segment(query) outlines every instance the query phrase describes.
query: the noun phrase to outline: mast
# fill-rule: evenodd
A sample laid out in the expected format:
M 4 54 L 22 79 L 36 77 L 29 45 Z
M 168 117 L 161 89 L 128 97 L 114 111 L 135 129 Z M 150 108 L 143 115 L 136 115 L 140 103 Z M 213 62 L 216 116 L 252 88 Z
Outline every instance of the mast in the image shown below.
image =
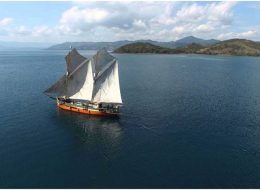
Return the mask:
M 84 100 L 91 101 L 93 88 L 93 84 L 94 82 L 92 72 L 92 65 L 91 60 L 86 60 L 78 66 L 78 68 L 69 75 L 67 77 L 66 93 L 66 97 L 71 98 L 69 99 Z
M 104 48 L 100 49 L 93 57 L 93 63 L 94 67 L 93 65 L 94 71 L 94 77 L 98 77 L 96 76 L 104 69 L 107 64 L 116 59 L 115 58 L 115 57 L 108 53 L 106 49 Z
M 90 101 L 92 96 L 93 84 L 92 68 L 92 64 L 90 60 L 79 54 L 75 48 L 73 48 L 66 56 L 65 58 L 67 67 L 67 71 L 65 75 L 64 75 L 55 83 L 46 90 L 43 92 L 46 94 L 53 94 L 57 96 L 63 96 L 67 98 L 75 99 L 84 100 Z
M 79 54 L 74 47 L 68 54 L 65 59 L 67 64 L 67 74 L 62 76 L 59 80 L 45 91 L 45 93 L 51 93 L 68 98 L 79 100 L 84 100 L 89 101 L 95 103 L 105 103 L 122 104 L 122 101 L 120 89 L 118 69 L 118 61 L 110 54 L 104 49 L 102 49 L 94 56 L 92 60 L 88 60 L 88 59 Z
M 107 103 L 122 104 L 122 100 L 121 96 L 119 80 L 118 67 L 118 63 L 116 60 L 97 78 L 96 79 L 94 83 L 94 86 L 92 98 L 92 102 L 97 103 Z
M 74 47 L 67 55 L 65 58 L 67 66 L 67 70 L 68 74 L 69 74 L 75 70 L 83 61 L 87 60 L 88 59 L 78 53 L 78 52 Z

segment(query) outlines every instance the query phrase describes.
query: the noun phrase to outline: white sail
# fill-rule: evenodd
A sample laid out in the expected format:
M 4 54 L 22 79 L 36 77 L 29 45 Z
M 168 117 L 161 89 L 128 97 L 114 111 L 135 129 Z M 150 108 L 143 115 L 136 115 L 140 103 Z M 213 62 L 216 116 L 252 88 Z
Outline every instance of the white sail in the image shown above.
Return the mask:
M 90 101 L 92 97 L 93 87 L 93 82 L 92 64 L 90 60 L 86 60 L 78 66 L 78 67 L 72 74 L 67 77 L 67 84 L 66 93 L 66 97 L 73 99 L 83 100 L 87 100 Z
M 100 50 L 93 58 L 94 61 L 88 60 L 79 54 L 74 48 L 66 57 L 67 62 L 68 70 L 67 74 L 46 90 L 45 93 L 54 93 L 59 96 L 64 96 L 71 99 L 78 100 L 85 100 L 90 101 L 94 103 L 109 103 L 122 104 L 120 89 L 118 69 L 118 64 L 117 60 L 104 49 Z
M 116 60 L 97 78 L 96 79 L 94 85 L 92 100 L 92 102 L 99 103 L 115 103 L 122 104 L 122 100 L 121 97 L 119 80 L 118 69 L 118 63 Z

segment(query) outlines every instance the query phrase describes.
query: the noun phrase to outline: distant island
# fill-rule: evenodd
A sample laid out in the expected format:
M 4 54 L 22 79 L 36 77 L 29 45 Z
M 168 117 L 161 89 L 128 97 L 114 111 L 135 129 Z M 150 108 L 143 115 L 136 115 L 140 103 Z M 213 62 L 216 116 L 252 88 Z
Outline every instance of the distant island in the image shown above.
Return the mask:
M 194 37 L 195 36 L 189 36 L 176 41 L 165 42 L 161 42 L 149 40 L 124 41 L 106 42 L 67 42 L 60 44 L 54 45 L 46 49 L 49 50 L 69 50 L 70 46 L 71 46 L 79 50 L 95 50 L 100 49 L 104 47 L 111 51 L 115 53 L 142 53 L 165 54 L 196 54 L 219 55 L 228 55 L 251 56 L 260 56 L 260 42 L 256 42 L 244 39 L 233 39 L 222 41 L 216 40 L 214 39 L 206 40 Z
M 193 43 L 188 45 L 184 47 L 174 48 L 167 48 L 155 45 L 149 43 L 139 42 L 135 42 L 137 43 L 128 44 L 120 47 L 114 50 L 114 53 L 146 53 L 165 54 L 179 54 L 184 53 L 188 54 L 191 53 L 195 53 L 200 49 L 206 47 L 199 44 Z
M 260 56 L 260 42 L 256 42 L 244 39 L 232 39 L 224 41 L 223 41 L 213 45 L 200 49 L 199 49 L 195 52 L 201 54 L 218 55 L 236 55 L 255 56 Z
M 249 56 L 260 56 L 260 42 L 256 42 L 248 40 L 242 39 L 232 39 L 230 40 L 222 41 L 212 45 L 204 46 L 200 44 L 193 43 L 183 47 L 171 49 L 172 48 L 165 48 L 148 43 L 143 43 L 139 42 L 125 45 L 118 48 L 114 50 L 114 53 L 146 53 L 169 54 L 196 54 L 219 55 L 226 55 Z
M 184 38 L 183 38 L 176 41 L 164 42 L 155 41 L 151 40 L 145 40 L 127 41 L 129 40 L 110 42 L 66 42 L 59 44 L 53 45 L 46 49 L 51 50 L 69 50 L 71 46 L 79 50 L 97 50 L 105 47 L 107 49 L 111 51 L 112 51 L 120 47 L 125 45 L 139 42 L 143 43 L 147 43 L 166 48 L 177 48 L 186 46 L 192 43 L 194 43 L 199 44 L 205 46 L 215 44 L 221 41 L 213 39 L 207 40 L 197 38 L 193 36 L 189 36 Z

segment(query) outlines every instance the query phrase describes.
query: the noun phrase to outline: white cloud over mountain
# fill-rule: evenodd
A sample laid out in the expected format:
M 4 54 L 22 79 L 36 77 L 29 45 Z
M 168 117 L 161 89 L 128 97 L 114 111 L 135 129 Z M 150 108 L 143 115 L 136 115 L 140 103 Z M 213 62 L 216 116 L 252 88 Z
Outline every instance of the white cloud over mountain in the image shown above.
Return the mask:
M 126 39 L 147 39 L 164 40 L 164 41 L 176 39 L 189 34 L 192 35 L 198 35 L 212 32 L 222 26 L 228 26 L 232 24 L 233 17 L 232 8 L 237 4 L 234 2 L 221 2 L 213 3 L 211 2 L 204 5 L 199 5 L 194 2 L 181 5 L 177 2 L 100 2 L 82 3 L 76 4 L 71 8 L 63 13 L 60 22 L 59 28 L 64 34 L 71 35 L 78 34 L 84 37 L 91 32 L 95 33 L 95 28 L 99 28 L 102 27 L 109 31 L 113 40 Z
M 56 26 L 35 26 L 31 28 L 26 28 L 26 26 L 22 26 L 10 29 L 12 34 L 33 39 L 56 40 L 61 41 L 105 41 L 147 39 L 166 41 L 174 40 L 189 35 L 193 35 L 206 38 L 215 38 L 224 39 L 236 37 L 240 37 L 249 38 L 257 35 L 256 29 L 250 28 L 240 32 L 229 32 L 236 25 L 233 10 L 237 3 L 233 1 L 219 2 L 161 2 L 117 2 L 87 2 L 75 1 L 71 7 L 62 13 Z M 0 36 L 1 34 L 1 27 L 6 26 L 12 22 L 12 18 L 4 18 L 0 20 Z
M 250 38 L 249 39 L 253 37 L 254 37 L 260 33 L 255 30 L 248 30 L 250 31 L 242 32 L 230 32 L 221 34 L 217 37 L 220 39 L 238 38 L 248 38 L 246 39 Z

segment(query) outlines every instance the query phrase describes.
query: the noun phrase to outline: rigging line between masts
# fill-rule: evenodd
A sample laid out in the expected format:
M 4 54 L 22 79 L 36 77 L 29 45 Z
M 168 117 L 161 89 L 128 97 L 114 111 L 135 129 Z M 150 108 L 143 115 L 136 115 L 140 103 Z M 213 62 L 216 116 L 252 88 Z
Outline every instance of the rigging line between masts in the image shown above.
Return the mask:
M 67 73 L 62 77 L 55 83 L 44 92 L 49 93 L 55 93 L 58 95 L 57 102 L 58 107 L 67 110 L 88 114 L 102 115 L 117 114 L 119 113 L 119 108 L 122 104 L 120 89 L 118 69 L 118 64 L 116 59 L 104 49 L 99 50 L 95 56 L 93 56 L 93 59 L 88 59 L 78 53 L 75 48 L 70 50 L 69 54 L 66 56 L 67 62 Z M 88 101 L 86 102 L 81 102 L 81 100 Z

